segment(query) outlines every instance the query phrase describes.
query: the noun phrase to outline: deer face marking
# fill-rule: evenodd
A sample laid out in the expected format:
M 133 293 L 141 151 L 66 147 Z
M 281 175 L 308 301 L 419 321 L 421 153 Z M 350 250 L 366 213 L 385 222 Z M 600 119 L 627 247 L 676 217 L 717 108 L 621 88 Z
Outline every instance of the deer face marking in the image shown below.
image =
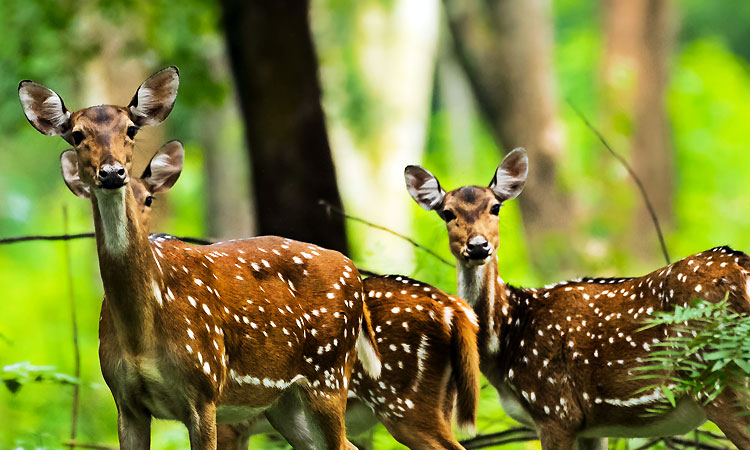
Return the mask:
M 179 73 L 176 67 L 169 67 L 152 75 L 140 86 L 127 107 L 107 105 L 91 107 L 73 112 L 67 110 L 60 96 L 50 89 L 36 82 L 26 80 L 19 83 L 19 97 L 26 116 L 30 123 L 43 134 L 52 136 L 59 135 L 73 146 L 77 157 L 78 177 L 87 187 L 99 190 L 119 189 L 129 182 L 135 135 L 141 126 L 158 124 L 166 118 L 173 108 L 179 83 Z
M 528 171 L 528 159 L 525 152 L 521 147 L 510 152 L 497 169 L 491 183 L 487 187 L 467 186 L 445 193 L 436 177 L 424 168 L 417 166 L 408 166 L 405 170 L 405 179 L 407 189 L 416 202 L 426 210 L 434 210 L 446 223 L 451 250 L 456 260 L 465 265 L 472 266 L 485 264 L 493 255 L 499 243 L 498 214 L 503 202 L 518 196 L 523 189 Z

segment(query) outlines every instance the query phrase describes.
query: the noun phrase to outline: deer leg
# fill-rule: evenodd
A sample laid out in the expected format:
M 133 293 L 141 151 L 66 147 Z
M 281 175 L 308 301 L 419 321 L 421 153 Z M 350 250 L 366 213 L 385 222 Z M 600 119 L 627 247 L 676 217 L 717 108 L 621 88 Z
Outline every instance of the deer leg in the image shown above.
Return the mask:
M 573 450 L 576 440 L 575 436 L 560 427 L 551 425 L 538 425 L 538 433 L 540 438 L 542 450 Z
M 464 447 L 457 442 L 452 434 L 450 421 L 445 421 L 443 415 L 443 411 L 437 411 L 433 420 L 418 420 L 400 419 L 392 421 L 390 420 L 382 420 L 383 424 L 391 435 L 400 443 L 412 450 L 426 450 L 435 449 L 458 450 L 464 450 Z
M 747 415 L 750 404 L 750 395 L 746 394 L 734 389 L 726 388 L 714 401 L 704 407 L 708 420 L 716 424 L 730 441 L 740 450 L 750 450 L 750 416 Z
M 149 414 L 145 413 L 136 413 L 126 408 L 122 408 L 118 406 L 118 435 L 120 448 L 124 450 L 148 450 L 150 447 L 150 430 L 151 418 Z
M 311 413 L 313 419 L 321 433 L 320 437 L 325 444 L 324 447 L 330 449 L 357 449 L 347 440 L 345 428 L 345 419 L 347 396 L 347 389 L 341 389 L 338 391 L 332 391 L 327 395 L 320 393 L 316 394 L 313 388 L 300 388 L 301 397 L 307 408 Z
M 217 446 L 216 413 L 216 405 L 212 402 L 199 405 L 196 405 L 195 409 L 188 421 L 187 425 L 189 434 L 191 450 L 216 450 Z
M 607 450 L 608 446 L 608 438 L 578 438 L 576 442 L 577 444 L 577 450 Z
M 217 450 L 247 450 L 249 445 L 249 440 L 251 433 L 250 427 L 252 422 L 241 422 L 243 423 L 227 425 L 227 424 L 217 425 Z
M 314 419 L 312 411 L 303 399 L 302 388 L 298 385 L 294 385 L 285 390 L 273 406 L 265 410 L 266 417 L 270 423 L 287 441 L 294 449 L 313 449 L 325 447 L 324 440 L 321 429 Z

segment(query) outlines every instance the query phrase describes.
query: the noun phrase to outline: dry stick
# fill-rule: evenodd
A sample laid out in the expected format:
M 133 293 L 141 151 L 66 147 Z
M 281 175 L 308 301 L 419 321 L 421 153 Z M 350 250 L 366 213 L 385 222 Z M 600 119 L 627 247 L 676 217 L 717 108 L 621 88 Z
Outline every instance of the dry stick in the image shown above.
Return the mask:
M 80 351 L 76 313 L 76 306 L 74 292 L 71 254 L 69 242 L 65 239 L 64 244 L 64 250 L 66 263 L 68 283 L 68 290 L 71 314 L 72 335 L 74 354 L 74 376 L 79 382 L 73 385 L 73 398 L 71 416 L 71 425 L 70 440 L 73 444 L 71 448 L 75 449 L 75 441 L 77 433 L 77 428 L 80 396 L 80 378 L 81 374 Z M 63 204 L 63 226 L 64 234 L 68 236 L 68 216 L 67 207 Z
M 455 264 L 451 263 L 433 251 L 426 247 L 421 245 L 409 237 L 383 226 L 375 224 L 364 219 L 350 215 L 338 208 L 334 206 L 325 200 L 319 200 L 319 204 L 325 207 L 328 215 L 332 212 L 334 212 L 349 220 L 359 222 L 368 226 L 391 234 L 408 242 L 413 246 L 428 253 L 450 267 L 455 268 Z
M 572 103 L 570 99 L 566 98 L 567 103 L 590 130 L 597 136 L 600 141 L 609 152 L 614 157 L 624 166 L 636 184 L 644 200 L 645 204 L 653 222 L 657 232 L 663 254 L 667 264 L 670 264 L 670 259 L 660 225 L 657 217 L 649 198 L 641 181 L 630 166 L 623 157 L 614 151 L 599 131 L 591 125 L 591 124 L 579 109 Z

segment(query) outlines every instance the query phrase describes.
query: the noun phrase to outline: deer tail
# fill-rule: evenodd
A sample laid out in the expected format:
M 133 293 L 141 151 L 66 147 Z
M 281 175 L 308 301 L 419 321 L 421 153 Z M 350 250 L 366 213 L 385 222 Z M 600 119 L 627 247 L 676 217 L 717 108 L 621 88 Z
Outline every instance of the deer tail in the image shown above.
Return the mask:
M 363 301 L 362 319 L 356 344 L 358 357 L 364 369 L 371 378 L 375 379 L 379 378 L 382 368 L 380 357 L 375 341 L 369 310 L 365 302 Z
M 456 387 L 456 420 L 459 427 L 472 432 L 475 428 L 479 397 L 479 360 L 477 344 L 477 328 L 476 317 L 473 311 L 468 308 L 461 308 L 465 314 L 455 314 L 451 327 L 451 360 L 453 376 Z

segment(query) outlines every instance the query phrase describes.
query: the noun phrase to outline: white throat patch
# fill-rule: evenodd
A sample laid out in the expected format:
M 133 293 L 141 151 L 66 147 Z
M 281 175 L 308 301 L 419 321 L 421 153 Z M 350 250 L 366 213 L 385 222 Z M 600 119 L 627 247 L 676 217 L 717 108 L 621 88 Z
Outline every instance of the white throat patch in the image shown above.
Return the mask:
M 124 253 L 128 245 L 127 226 L 127 221 L 125 207 L 125 197 L 126 187 L 124 186 L 118 189 L 109 190 L 99 189 L 94 189 L 102 223 L 102 229 L 104 236 L 104 241 L 106 250 L 113 255 L 120 255 Z
M 459 262 L 457 265 L 457 286 L 459 296 L 467 301 L 472 307 L 476 307 L 477 303 L 479 302 L 483 287 L 486 265 L 466 266 Z
M 488 351 L 492 354 L 498 353 L 499 347 L 499 337 L 497 333 L 495 321 L 495 308 L 496 298 L 494 274 L 486 282 L 485 277 L 488 265 L 489 264 L 465 266 L 459 262 L 457 265 L 457 283 L 459 296 L 466 300 L 474 309 L 480 301 L 485 283 L 488 282 L 487 291 L 487 307 L 485 310 L 487 315 L 486 320 L 480 319 L 480 326 L 486 323 L 489 340 L 485 344 Z

